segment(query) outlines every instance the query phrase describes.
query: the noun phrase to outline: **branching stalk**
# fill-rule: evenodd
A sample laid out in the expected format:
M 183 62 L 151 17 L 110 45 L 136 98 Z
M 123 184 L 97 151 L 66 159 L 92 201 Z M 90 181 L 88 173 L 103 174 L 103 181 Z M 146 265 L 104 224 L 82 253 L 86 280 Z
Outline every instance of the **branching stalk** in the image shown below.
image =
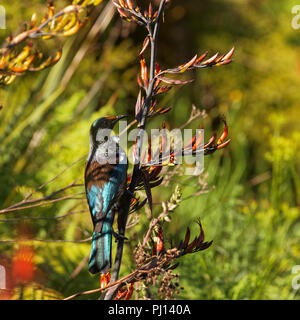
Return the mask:
M 111 282 L 117 281 L 119 274 L 122 258 L 126 225 L 131 201 L 137 182 L 139 176 L 140 166 L 140 161 L 143 139 L 143 134 L 146 126 L 147 118 L 151 104 L 153 94 L 155 74 L 155 67 L 157 52 L 157 43 L 159 27 L 163 14 L 166 3 L 166 0 L 161 0 L 157 17 L 153 27 L 149 22 L 147 25 L 147 29 L 149 34 L 151 47 L 150 62 L 150 67 L 149 84 L 142 109 L 142 114 L 140 122 L 138 126 L 138 131 L 136 147 L 137 147 L 136 151 L 135 160 L 132 177 L 128 193 L 126 193 L 122 202 L 123 207 L 120 211 L 119 214 L 123 215 L 123 224 L 119 228 L 120 239 L 119 239 L 117 247 L 114 265 L 112 273 Z M 118 290 L 118 286 L 110 289 L 105 296 L 105 300 L 111 300 Z

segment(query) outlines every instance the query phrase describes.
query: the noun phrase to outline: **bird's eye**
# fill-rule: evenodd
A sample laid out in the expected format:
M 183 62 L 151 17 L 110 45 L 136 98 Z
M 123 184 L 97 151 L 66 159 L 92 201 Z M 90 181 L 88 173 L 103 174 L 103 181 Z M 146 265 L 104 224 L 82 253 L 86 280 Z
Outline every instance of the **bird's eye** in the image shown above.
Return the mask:
M 104 139 L 105 142 L 108 141 L 108 136 L 105 136 Z

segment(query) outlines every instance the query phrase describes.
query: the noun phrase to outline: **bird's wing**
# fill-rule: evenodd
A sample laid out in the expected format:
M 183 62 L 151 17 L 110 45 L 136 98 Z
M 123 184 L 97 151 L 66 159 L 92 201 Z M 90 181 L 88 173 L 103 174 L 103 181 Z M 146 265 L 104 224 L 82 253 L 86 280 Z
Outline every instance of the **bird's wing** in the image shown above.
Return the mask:
M 109 214 L 114 203 L 116 203 L 120 195 L 121 186 L 126 180 L 127 164 L 112 165 L 108 163 L 104 164 L 100 164 L 96 162 L 91 162 L 86 169 L 85 180 L 87 198 L 94 225 L 96 231 L 101 232 L 104 219 L 108 222 L 113 222 L 113 213 Z

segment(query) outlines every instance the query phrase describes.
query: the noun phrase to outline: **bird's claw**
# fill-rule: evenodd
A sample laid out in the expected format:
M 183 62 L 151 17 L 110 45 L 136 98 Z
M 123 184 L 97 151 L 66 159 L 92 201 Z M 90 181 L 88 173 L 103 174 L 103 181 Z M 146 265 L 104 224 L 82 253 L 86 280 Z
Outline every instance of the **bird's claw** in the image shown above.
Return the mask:
M 126 192 L 133 198 L 137 200 L 136 195 L 135 197 L 134 192 L 133 194 L 130 190 L 126 189 Z
M 115 238 L 116 243 L 117 242 L 121 240 L 125 241 L 123 240 L 128 240 L 128 238 L 114 231 L 112 232 L 114 233 L 112 233 Z

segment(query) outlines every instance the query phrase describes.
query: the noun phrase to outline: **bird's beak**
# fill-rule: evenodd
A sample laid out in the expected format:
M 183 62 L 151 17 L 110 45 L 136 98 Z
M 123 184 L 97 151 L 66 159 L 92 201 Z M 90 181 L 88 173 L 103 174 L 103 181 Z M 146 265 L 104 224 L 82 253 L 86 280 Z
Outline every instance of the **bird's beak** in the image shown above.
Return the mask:
M 128 115 L 118 115 L 120 116 L 115 116 L 107 117 L 107 119 L 111 121 L 115 124 L 120 120 L 126 117 L 128 117 Z
M 116 116 L 116 121 L 118 121 L 126 117 L 128 117 L 128 115 L 124 114 L 126 115 L 122 115 Z

